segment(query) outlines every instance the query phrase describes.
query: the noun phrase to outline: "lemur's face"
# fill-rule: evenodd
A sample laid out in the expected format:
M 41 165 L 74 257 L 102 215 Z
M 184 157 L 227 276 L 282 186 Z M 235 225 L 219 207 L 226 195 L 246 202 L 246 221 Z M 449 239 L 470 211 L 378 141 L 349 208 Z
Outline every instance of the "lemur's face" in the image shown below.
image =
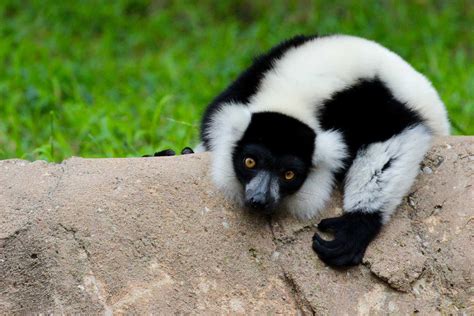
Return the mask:
M 250 208 L 259 210 L 265 213 L 270 213 L 276 209 L 285 197 L 294 193 L 300 189 L 306 179 L 312 165 L 312 157 L 314 149 L 315 134 L 309 127 L 297 120 L 277 113 L 265 112 L 253 114 L 249 125 L 241 140 L 237 143 L 232 156 L 234 170 L 238 179 L 243 186 L 245 203 Z
M 244 187 L 245 202 L 248 207 L 269 213 L 276 209 L 283 198 L 297 191 L 303 184 L 307 176 L 310 166 L 299 157 L 291 154 L 275 154 L 265 146 L 261 144 L 251 143 L 249 144 L 243 144 L 237 148 L 233 158 L 234 169 L 239 180 Z

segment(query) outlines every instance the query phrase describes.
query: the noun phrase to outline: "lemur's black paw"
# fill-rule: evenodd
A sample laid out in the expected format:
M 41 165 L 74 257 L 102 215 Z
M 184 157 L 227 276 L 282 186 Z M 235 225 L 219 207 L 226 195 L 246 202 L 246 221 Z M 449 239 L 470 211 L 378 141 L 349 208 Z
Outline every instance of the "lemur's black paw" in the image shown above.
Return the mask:
M 343 267 L 355 265 L 361 263 L 363 257 L 368 244 L 373 240 L 380 230 L 382 226 L 382 220 L 380 212 L 371 213 L 354 212 L 347 213 L 340 217 L 324 219 L 318 225 L 318 229 L 324 232 L 332 232 L 334 235 L 334 239 L 330 241 L 324 240 L 316 232 L 313 238 L 313 248 L 321 260 L 330 266 L 339 267 Z
M 144 155 L 141 157 L 155 157 L 168 156 L 172 156 L 176 155 L 175 151 L 171 149 L 167 149 L 157 152 L 156 152 L 152 155 Z M 195 152 L 189 147 L 182 148 L 181 155 L 192 154 Z
M 172 156 L 176 155 L 175 151 L 171 149 L 167 149 L 157 152 L 155 152 L 153 156 L 157 157 L 166 156 Z
M 192 154 L 194 153 L 193 149 L 190 148 L 190 147 L 186 147 L 182 149 L 181 154 L 181 155 Z
M 172 156 L 176 155 L 175 151 L 171 149 L 167 149 L 165 150 L 161 150 L 163 151 L 156 152 L 152 155 L 143 155 L 143 157 L 155 157 L 168 156 Z

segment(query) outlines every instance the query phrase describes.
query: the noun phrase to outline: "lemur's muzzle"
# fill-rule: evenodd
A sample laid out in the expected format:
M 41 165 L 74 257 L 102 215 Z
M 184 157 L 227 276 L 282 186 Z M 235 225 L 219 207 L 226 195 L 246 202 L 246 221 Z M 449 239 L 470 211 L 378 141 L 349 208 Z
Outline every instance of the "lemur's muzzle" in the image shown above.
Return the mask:
M 248 207 L 258 210 L 270 213 L 276 206 L 278 204 L 279 196 L 278 192 L 279 192 L 278 182 L 273 178 L 270 172 L 265 171 L 261 171 L 245 186 L 245 202 Z

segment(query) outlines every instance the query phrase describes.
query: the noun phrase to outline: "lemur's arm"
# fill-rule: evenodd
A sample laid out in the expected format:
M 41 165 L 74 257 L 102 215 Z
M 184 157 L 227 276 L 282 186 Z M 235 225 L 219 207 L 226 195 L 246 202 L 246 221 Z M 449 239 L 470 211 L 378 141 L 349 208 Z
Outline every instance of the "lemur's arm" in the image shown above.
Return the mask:
M 430 146 L 431 134 L 429 130 L 421 124 L 409 128 L 386 141 L 371 144 L 364 149 L 359 150 L 346 175 L 344 189 L 344 215 L 336 218 L 323 219 L 317 227 L 322 231 L 330 231 L 334 233 L 334 240 L 330 241 L 323 240 L 316 232 L 313 238 L 313 248 L 324 262 L 333 266 L 346 266 L 359 264 L 369 243 L 373 240 L 380 230 L 383 224 L 387 222 L 392 214 L 412 185 L 418 173 L 419 165 Z

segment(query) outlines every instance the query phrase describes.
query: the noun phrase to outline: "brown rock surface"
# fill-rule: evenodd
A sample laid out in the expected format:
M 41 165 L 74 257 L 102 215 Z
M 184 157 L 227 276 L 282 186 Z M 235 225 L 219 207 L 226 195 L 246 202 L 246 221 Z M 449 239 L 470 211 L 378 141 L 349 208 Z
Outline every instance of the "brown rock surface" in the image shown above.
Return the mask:
M 334 270 L 325 266 L 311 250 L 311 238 L 317 221 L 301 223 L 284 215 L 270 219 L 250 214 L 225 201 L 212 185 L 207 174 L 209 155 L 203 154 L 167 158 L 105 159 L 72 158 L 60 164 L 14 160 L 0 161 L 0 313 L 152 313 L 249 313 L 294 314 L 298 313 L 337 314 L 474 313 L 474 137 L 450 137 L 439 139 L 425 160 L 419 179 L 395 216 L 368 250 L 363 265 L 346 270 Z M 336 194 L 324 217 L 341 212 L 340 195 Z

